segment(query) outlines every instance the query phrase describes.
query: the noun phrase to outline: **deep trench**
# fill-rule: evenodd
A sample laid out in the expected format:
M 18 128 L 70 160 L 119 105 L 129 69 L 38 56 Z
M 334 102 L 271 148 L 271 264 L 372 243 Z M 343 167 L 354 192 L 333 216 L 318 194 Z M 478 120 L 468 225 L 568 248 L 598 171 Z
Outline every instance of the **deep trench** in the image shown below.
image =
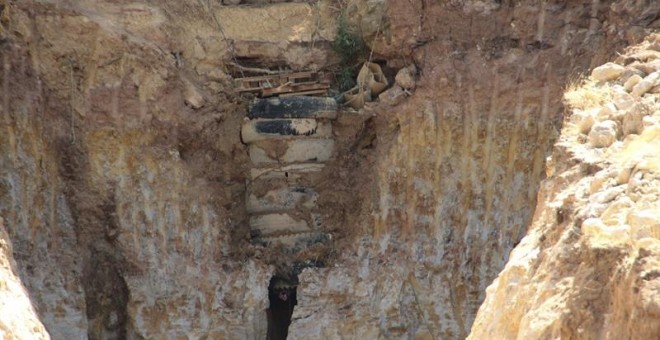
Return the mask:
M 113 192 L 100 192 L 96 188 L 84 187 L 85 179 L 85 170 L 84 165 L 87 160 L 80 146 L 70 145 L 68 140 L 61 143 L 55 140 L 56 148 L 59 153 L 61 175 L 68 186 L 66 195 L 72 200 L 70 204 L 84 260 L 82 278 L 85 295 L 86 312 L 89 323 L 88 335 L 90 339 L 103 339 L 108 338 L 121 339 L 127 336 L 127 306 L 131 296 L 123 276 L 127 266 L 115 243 L 114 235 L 118 228 L 114 213 Z M 296 284 L 280 285 L 289 280 L 285 275 L 274 275 L 268 283 L 268 339 L 285 339 L 291 322 L 291 316 L 298 300 Z M 25 241 L 18 239 L 14 241 L 19 265 L 22 265 L 20 252 L 30 250 Z M 361 130 L 358 140 L 362 134 L 368 135 L 369 143 L 376 138 L 370 131 Z M 29 267 L 22 267 L 21 271 L 23 278 L 28 279 L 30 275 Z M 517 45 L 520 41 L 509 39 L 497 45 Z M 352 208 L 337 205 L 336 213 L 340 214 Z M 1 184 L 0 195 L 6 196 L 9 189 L 2 189 L 9 185 Z M 22 74 L 19 77 L 29 77 L 34 75 L 37 71 L 27 70 L 28 75 Z M 68 116 L 63 113 L 61 119 L 67 121 L 62 125 L 68 125 Z M 83 127 L 75 127 L 79 135 L 83 135 Z M 58 109 L 62 112 L 66 112 L 65 106 L 60 103 Z M 540 45 L 535 50 L 544 50 L 547 46 Z M 538 187 L 538 183 L 527 183 L 533 187 Z M 581 62 L 582 66 L 588 64 L 589 60 Z M 60 99 L 49 98 L 53 103 Z M 18 84 L 25 79 L 16 79 Z M 42 103 L 43 107 L 52 103 Z M 10 114 L 6 114 L 7 119 L 11 119 Z M 360 141 L 353 143 L 357 147 Z M 56 95 L 49 92 L 50 97 Z M 372 125 L 368 129 L 376 129 Z M 519 240 L 510 240 L 515 243 Z
M 297 286 L 295 282 L 280 276 L 275 275 L 271 279 L 268 286 L 268 291 L 269 307 L 267 310 L 268 328 L 266 340 L 286 340 L 294 309 L 297 304 Z

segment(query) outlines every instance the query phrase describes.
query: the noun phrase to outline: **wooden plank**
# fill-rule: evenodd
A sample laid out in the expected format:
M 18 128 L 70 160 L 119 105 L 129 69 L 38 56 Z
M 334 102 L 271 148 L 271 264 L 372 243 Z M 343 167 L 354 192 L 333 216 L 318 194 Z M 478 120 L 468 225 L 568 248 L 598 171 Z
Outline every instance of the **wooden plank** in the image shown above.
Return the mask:
M 239 78 L 235 79 L 234 83 L 239 93 L 246 92 L 261 92 L 261 97 L 268 97 L 278 95 L 293 94 L 318 95 L 325 94 L 327 90 L 330 86 L 324 77 L 322 73 L 307 71 L 306 72 L 286 73 L 274 75 L 269 75 Z
M 325 90 L 316 90 L 299 92 L 291 93 L 287 93 L 281 94 L 278 96 L 283 97 L 299 96 L 303 95 L 307 96 L 316 95 L 325 95 L 327 94 L 327 90 L 323 89 Z
M 239 78 L 235 78 L 236 81 L 268 81 L 276 79 L 302 78 L 311 78 L 317 75 L 317 73 L 308 71 L 308 72 L 285 73 L 274 75 L 255 76 L 249 77 Z
M 264 88 L 261 95 L 265 97 L 284 93 L 291 93 L 308 91 L 319 90 L 324 90 L 329 88 L 329 85 L 316 83 L 312 84 L 285 84 L 285 85 L 273 88 Z

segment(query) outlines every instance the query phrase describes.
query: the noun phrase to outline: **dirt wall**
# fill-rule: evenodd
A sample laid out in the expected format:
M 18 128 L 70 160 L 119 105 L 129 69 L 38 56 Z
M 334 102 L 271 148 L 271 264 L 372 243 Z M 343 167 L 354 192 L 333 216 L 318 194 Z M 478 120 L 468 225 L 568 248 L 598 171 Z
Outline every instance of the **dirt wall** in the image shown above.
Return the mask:
M 424 338 L 465 338 L 488 286 L 505 264 L 510 250 L 521 240 L 532 217 L 545 162 L 562 121 L 561 93 L 570 79 L 641 39 L 656 26 L 654 1 L 609 1 L 547 2 L 525 1 L 373 2 L 272 4 L 257 11 L 287 27 L 301 25 L 294 36 L 285 29 L 272 37 L 243 21 L 218 20 L 232 11 L 250 11 L 250 7 L 228 8 L 216 3 L 168 1 L 151 4 L 120 2 L 8 2 L 2 2 L 2 134 L 0 138 L 0 212 L 13 244 L 18 273 L 50 335 L 56 339 L 179 336 L 219 338 L 261 338 L 266 329 L 267 285 L 279 262 L 275 252 L 250 245 L 244 204 L 247 152 L 238 135 L 248 104 L 233 91 L 230 63 L 256 61 L 294 68 L 332 68 L 338 57 L 331 49 L 333 18 L 342 8 L 373 50 L 373 57 L 391 74 L 404 65 L 416 64 L 415 87 L 398 106 L 379 101 L 358 112 L 343 111 L 333 126 L 338 144 L 333 164 L 328 164 L 319 203 L 330 210 L 327 227 L 335 236 L 330 246 L 304 256 L 322 255 L 323 268 L 307 268 L 301 274 L 297 305 L 289 334 L 293 338 L 415 337 Z

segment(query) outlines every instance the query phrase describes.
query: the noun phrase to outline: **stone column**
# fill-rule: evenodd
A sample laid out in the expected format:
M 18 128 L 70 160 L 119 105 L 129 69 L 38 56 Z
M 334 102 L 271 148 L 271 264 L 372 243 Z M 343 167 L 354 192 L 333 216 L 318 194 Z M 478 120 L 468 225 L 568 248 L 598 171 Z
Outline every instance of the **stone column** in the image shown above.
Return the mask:
M 278 97 L 266 99 L 257 99 L 251 103 L 247 119 L 241 130 L 242 141 L 249 145 L 249 154 L 252 165 L 247 183 L 246 206 L 250 215 L 249 222 L 253 242 L 267 246 L 272 245 L 281 245 L 292 251 L 297 251 L 311 244 L 328 240 L 329 236 L 323 229 L 322 216 L 317 205 L 318 193 L 314 187 L 318 182 L 325 163 L 332 159 L 335 143 L 333 138 L 331 121 L 337 117 L 337 103 L 332 97 Z

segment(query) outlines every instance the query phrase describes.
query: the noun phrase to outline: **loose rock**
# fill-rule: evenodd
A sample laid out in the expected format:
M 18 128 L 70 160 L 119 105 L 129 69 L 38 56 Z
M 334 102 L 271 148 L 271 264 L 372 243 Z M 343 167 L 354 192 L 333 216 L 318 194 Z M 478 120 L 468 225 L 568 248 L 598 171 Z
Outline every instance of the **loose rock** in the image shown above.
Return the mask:
M 658 123 L 658 119 L 652 116 L 645 116 L 644 118 L 643 116 L 642 123 L 643 127 L 647 127 L 652 126 Z
M 646 74 L 641 71 L 635 67 L 633 67 L 629 65 L 630 66 L 626 66 L 626 69 L 619 78 L 619 80 L 623 83 L 624 83 L 629 80 L 632 76 L 637 75 L 641 77 L 642 77 Z
M 415 88 L 416 84 L 414 78 L 414 73 L 417 71 L 414 65 L 409 66 L 399 70 L 395 78 L 395 83 L 404 89 L 410 90 Z
M 406 94 L 400 86 L 394 85 L 389 89 L 383 92 L 379 96 L 379 100 L 384 103 L 393 106 L 400 104 L 405 98 Z
M 571 117 L 571 121 L 577 126 L 580 132 L 584 134 L 588 134 L 595 121 L 594 117 L 595 115 L 593 111 L 575 111 Z
M 616 176 L 616 181 L 617 185 L 627 184 L 629 180 L 632 172 L 632 168 L 626 167 L 621 169 L 620 170 Z
M 601 108 L 599 110 L 596 114 L 596 119 L 599 121 L 612 120 L 617 114 L 617 108 L 613 103 L 609 103 L 607 104 Z
M 642 77 L 636 74 L 634 74 L 626 81 L 624 85 L 624 89 L 629 92 L 633 89 L 633 87 L 643 79 Z
M 650 74 L 634 86 L 631 93 L 634 96 L 639 97 L 647 92 L 653 87 L 657 84 L 660 77 L 660 72 L 656 71 L 656 72 Z
M 617 123 L 611 120 L 604 121 L 594 124 L 588 136 L 588 139 L 591 146 L 598 148 L 607 147 L 616 141 L 617 131 Z
M 610 62 L 609 62 L 594 69 L 591 74 L 592 78 L 598 81 L 606 81 L 616 79 L 626 70 L 623 66 Z
M 626 110 L 633 106 L 635 102 L 635 99 L 629 94 L 623 90 L 621 91 L 617 91 L 615 90 L 613 94 L 613 102 L 617 109 L 620 110 Z
M 185 81 L 184 100 L 185 104 L 193 108 L 194 109 L 198 109 L 204 106 L 206 102 L 201 92 L 195 85 L 188 81 Z
M 616 226 L 626 224 L 627 217 L 629 208 L 633 206 L 634 202 L 629 198 L 624 196 L 611 203 L 601 216 L 603 223 L 609 226 Z
M 637 104 L 627 111 L 623 118 L 622 127 L 622 131 L 624 135 L 635 134 L 641 133 L 644 127 L 643 123 L 644 111 L 643 105 Z
M 615 246 L 628 240 L 630 236 L 630 226 L 626 225 L 612 226 L 607 226 L 600 218 L 591 218 L 584 221 L 581 227 L 582 231 L 589 241 L 591 247 L 595 247 L 598 248 L 603 247 L 607 248 Z
M 655 86 L 648 91 L 649 93 L 653 93 L 655 94 L 660 93 L 660 85 L 657 85 Z
M 635 211 L 631 212 L 628 216 L 628 224 L 630 224 L 633 229 L 633 233 L 639 238 L 644 237 L 653 237 L 657 238 L 660 237 L 660 211 L 658 210 L 647 209 L 640 211 Z
M 660 71 L 660 59 L 655 59 L 657 60 L 650 61 L 641 65 L 642 68 L 645 69 L 647 74 L 649 74 L 656 71 Z

